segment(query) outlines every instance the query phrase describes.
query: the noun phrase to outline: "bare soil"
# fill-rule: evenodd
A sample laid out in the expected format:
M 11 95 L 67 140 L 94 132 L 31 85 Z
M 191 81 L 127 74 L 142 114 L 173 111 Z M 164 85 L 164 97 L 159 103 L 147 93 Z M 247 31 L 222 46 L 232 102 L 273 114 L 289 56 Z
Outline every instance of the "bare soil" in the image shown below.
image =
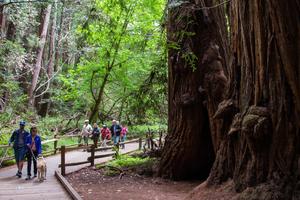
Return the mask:
M 76 172 L 70 174 L 66 177 L 71 184 L 77 192 L 81 195 L 83 199 L 88 200 L 97 200 L 97 199 L 114 200 L 183 200 L 191 190 L 201 183 L 199 182 L 176 182 L 163 179 L 150 177 L 142 176 L 135 174 L 125 174 L 120 180 L 119 176 L 105 176 L 103 170 L 97 170 L 94 168 L 88 167 Z

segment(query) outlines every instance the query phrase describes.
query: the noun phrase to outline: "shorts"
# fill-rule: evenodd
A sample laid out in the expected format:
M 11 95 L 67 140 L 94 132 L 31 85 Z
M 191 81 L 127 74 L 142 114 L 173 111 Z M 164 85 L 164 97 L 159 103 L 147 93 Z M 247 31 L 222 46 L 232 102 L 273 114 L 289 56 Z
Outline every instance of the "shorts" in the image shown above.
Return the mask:
M 27 147 L 25 146 L 23 147 L 18 147 L 14 148 L 14 153 L 16 162 L 24 161 L 25 160 L 25 156 L 27 152 Z

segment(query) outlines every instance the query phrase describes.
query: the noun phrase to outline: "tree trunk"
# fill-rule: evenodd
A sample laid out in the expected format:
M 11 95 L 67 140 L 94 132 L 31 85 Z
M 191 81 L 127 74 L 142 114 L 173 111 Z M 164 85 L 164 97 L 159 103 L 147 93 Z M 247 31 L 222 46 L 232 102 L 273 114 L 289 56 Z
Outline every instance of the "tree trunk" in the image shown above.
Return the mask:
M 300 147 L 299 135 L 300 131 L 300 61 L 299 57 L 300 47 L 300 5 L 298 0 L 284 1 L 277 0 L 271 1 L 231 1 L 231 24 L 232 48 L 234 59 L 229 71 L 230 79 L 229 98 L 221 103 L 215 117 L 224 119 L 227 124 L 232 123 L 230 127 L 223 126 L 225 137 L 221 138 L 216 160 L 208 180 L 209 184 L 221 183 L 229 178 L 233 178 L 236 191 L 243 191 L 248 187 L 252 187 L 239 197 L 250 199 L 283 199 L 300 198 L 293 192 L 298 181 L 300 169 L 299 163 Z M 266 193 L 262 196 L 254 196 L 259 193 Z
M 94 122 L 95 121 L 99 111 L 99 107 L 101 102 L 102 102 L 102 99 L 105 87 L 108 80 L 108 78 L 110 74 L 111 68 L 109 67 L 106 72 L 98 94 L 97 99 L 95 99 L 95 103 L 92 109 L 92 111 L 90 115 L 90 119 L 89 117 L 90 122 Z
M 54 14 L 52 21 L 52 24 L 50 36 L 49 55 L 50 55 L 48 67 L 47 65 L 47 74 L 49 81 L 47 88 L 49 88 L 51 84 L 53 75 L 56 55 L 56 50 L 55 46 L 56 42 L 56 24 L 57 16 L 56 11 L 55 9 Z M 39 114 L 40 115 L 43 117 L 45 117 L 48 113 L 48 112 L 50 105 L 50 100 L 51 94 L 50 92 L 46 92 L 43 96 L 43 102 L 42 102 L 40 107 Z M 55 1 L 55 8 L 57 7 Z
M 51 4 L 49 4 L 45 10 L 44 13 L 44 19 L 42 25 L 42 33 L 41 31 L 39 46 L 36 61 L 35 67 L 34 67 L 32 80 L 31 85 L 29 91 L 29 105 L 33 106 L 34 105 L 35 91 L 37 84 L 40 72 L 42 65 L 42 61 L 44 48 L 46 40 L 47 33 L 48 29 L 51 11 Z
M 222 100 L 223 94 L 223 90 L 227 83 L 227 78 L 225 77 L 221 57 L 219 51 L 219 34 L 216 28 L 216 24 L 206 10 L 196 9 L 205 5 L 205 1 L 198 1 L 194 4 L 191 0 L 190 3 L 183 3 L 174 7 L 170 4 L 169 16 L 167 30 L 169 47 L 169 57 L 168 61 L 169 67 L 169 126 L 165 144 L 161 160 L 159 173 L 163 176 L 169 177 L 174 179 L 197 178 L 207 178 L 213 163 L 215 154 L 218 144 L 211 141 L 219 134 L 221 126 L 214 122 L 212 122 L 214 113 L 218 104 Z
M 160 165 L 161 174 L 176 178 L 186 178 L 190 172 L 195 177 L 199 171 L 204 172 L 203 167 L 209 168 L 208 160 L 213 160 L 212 147 L 207 145 L 212 143 L 216 158 L 207 181 L 209 185 L 222 183 L 232 178 L 236 192 L 247 190 L 239 195 L 239 199 L 300 199 L 300 194 L 294 190 L 299 190 L 300 164 L 300 135 L 300 55 L 300 5 L 297 0 L 285 1 L 276 0 L 272 1 L 231 1 L 230 7 L 231 53 L 226 48 L 227 41 L 220 39 L 218 34 L 213 34 L 215 28 L 221 26 L 217 14 L 213 14 L 213 20 L 217 20 L 217 27 L 208 22 L 210 28 L 206 28 L 207 20 L 206 15 L 210 16 L 210 9 L 194 9 L 193 3 L 184 3 L 170 10 L 168 23 L 169 57 L 169 130 Z M 197 57 L 194 71 L 187 67 L 189 63 L 184 59 L 186 52 L 190 49 Z M 214 5 L 207 1 L 197 1 L 202 7 L 206 5 Z M 190 37 L 183 36 L 183 32 L 196 32 Z M 204 127 L 209 121 L 209 131 Z M 194 91 L 199 87 L 199 95 Z M 231 54 L 231 59 L 225 57 Z M 208 132 L 212 137 L 206 137 Z M 220 31 L 224 38 L 224 31 Z M 225 95 L 222 91 L 227 91 Z M 207 157 L 203 156 L 203 151 Z

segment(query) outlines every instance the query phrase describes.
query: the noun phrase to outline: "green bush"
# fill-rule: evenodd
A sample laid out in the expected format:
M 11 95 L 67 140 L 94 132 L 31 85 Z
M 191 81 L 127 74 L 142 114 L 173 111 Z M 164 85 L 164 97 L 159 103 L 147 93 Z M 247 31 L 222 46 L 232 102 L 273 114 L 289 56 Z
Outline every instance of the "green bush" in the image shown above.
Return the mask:
M 154 160 L 148 157 L 144 158 L 137 157 L 133 157 L 128 155 L 118 155 L 120 156 L 116 159 L 108 162 L 109 163 L 104 164 L 96 165 L 96 168 L 104 168 L 105 170 L 105 175 L 109 176 L 113 176 L 119 174 L 119 171 L 113 170 L 113 168 L 117 168 L 120 169 L 124 168 L 128 169 L 129 168 L 133 168 L 139 166 L 146 166 L 152 164 Z

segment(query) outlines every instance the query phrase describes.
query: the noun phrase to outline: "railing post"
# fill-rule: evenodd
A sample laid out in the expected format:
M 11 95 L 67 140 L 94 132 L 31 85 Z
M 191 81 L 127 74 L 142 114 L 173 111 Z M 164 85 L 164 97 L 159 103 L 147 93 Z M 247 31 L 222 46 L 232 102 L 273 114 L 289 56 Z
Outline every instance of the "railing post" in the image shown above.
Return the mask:
M 62 146 L 61 147 L 61 172 L 62 176 L 65 176 L 65 150 L 66 150 L 64 145 Z
M 91 166 L 94 166 L 95 154 L 95 147 L 93 144 L 91 147 L 91 158 L 90 163 L 91 161 Z
M 58 153 L 57 152 L 57 145 L 58 141 L 56 141 L 58 140 L 54 141 L 54 154 Z M 56 133 L 54 136 L 54 139 L 58 138 L 57 137 Z
M 142 148 L 142 138 L 139 138 L 139 150 L 143 149 Z

